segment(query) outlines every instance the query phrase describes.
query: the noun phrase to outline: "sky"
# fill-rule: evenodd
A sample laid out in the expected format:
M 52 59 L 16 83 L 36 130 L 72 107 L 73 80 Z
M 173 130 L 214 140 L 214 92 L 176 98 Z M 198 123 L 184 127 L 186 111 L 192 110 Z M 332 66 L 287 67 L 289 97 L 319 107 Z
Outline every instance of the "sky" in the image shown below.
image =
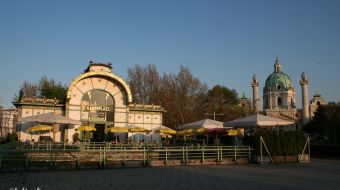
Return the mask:
M 103 63 L 112 62 L 114 74 L 127 78 L 127 70 L 137 64 L 142 65 L 155 64 L 160 73 L 177 73 L 181 65 L 189 68 L 193 74 L 210 87 L 218 84 L 236 90 L 241 96 L 243 92 L 251 99 L 252 93 L 250 82 L 255 73 L 260 81 L 260 98 L 266 78 L 274 71 L 275 56 L 279 57 L 283 71 L 291 77 L 296 90 L 297 107 L 301 109 L 301 89 L 299 82 L 301 72 L 305 72 L 309 80 L 309 100 L 317 91 L 328 101 L 340 102 L 340 1 L 336 0 L 168 0 L 62 0 L 55 1 L 49 0 L 0 0 L 0 104 L 6 108 L 13 107 L 12 102 L 13 97 L 18 91 L 23 81 L 37 82 L 41 77 L 46 76 L 67 85 L 87 67 L 91 59 Z

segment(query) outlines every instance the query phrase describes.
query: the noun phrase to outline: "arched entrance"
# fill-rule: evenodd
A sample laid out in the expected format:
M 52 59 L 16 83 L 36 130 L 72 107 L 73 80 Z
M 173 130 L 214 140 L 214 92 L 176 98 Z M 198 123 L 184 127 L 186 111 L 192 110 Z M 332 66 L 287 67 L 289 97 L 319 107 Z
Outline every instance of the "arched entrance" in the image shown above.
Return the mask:
M 113 96 L 109 93 L 103 90 L 95 89 L 90 90 L 83 94 L 81 101 L 81 120 L 83 124 L 87 125 L 87 124 L 95 126 L 96 130 L 92 134 L 88 136 L 91 140 L 97 142 L 101 142 L 105 140 L 105 129 L 114 123 L 114 114 L 115 104 Z

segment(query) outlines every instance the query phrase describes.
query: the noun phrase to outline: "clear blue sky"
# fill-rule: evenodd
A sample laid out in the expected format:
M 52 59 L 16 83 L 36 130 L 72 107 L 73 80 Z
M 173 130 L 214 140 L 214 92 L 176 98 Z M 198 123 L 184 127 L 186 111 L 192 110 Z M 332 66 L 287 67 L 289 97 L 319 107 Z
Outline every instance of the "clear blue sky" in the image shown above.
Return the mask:
M 266 78 L 273 70 L 275 55 L 279 56 L 283 69 L 292 79 L 297 92 L 297 104 L 301 108 L 301 92 L 299 80 L 302 71 L 306 72 L 310 82 L 309 98 L 318 90 L 329 101 L 340 101 L 340 0 L 237 0 L 233 1 L 219 0 L 116 0 L 109 1 L 97 0 L 57 0 L 53 1 L 43 0 L 18 1 L 14 0 L 0 0 L 0 88 L 1 104 L 6 108 L 11 107 L 12 98 L 24 80 L 35 82 L 44 75 L 50 77 L 67 85 L 86 68 L 90 60 L 101 62 L 112 62 L 116 74 L 126 78 L 128 69 L 136 64 L 144 65 L 155 64 L 161 72 L 171 72 L 176 73 L 181 65 L 188 66 L 194 74 L 211 87 L 216 84 L 224 85 L 240 93 L 245 92 L 246 96 L 251 97 L 250 81 L 255 72 L 260 82 L 260 96 Z

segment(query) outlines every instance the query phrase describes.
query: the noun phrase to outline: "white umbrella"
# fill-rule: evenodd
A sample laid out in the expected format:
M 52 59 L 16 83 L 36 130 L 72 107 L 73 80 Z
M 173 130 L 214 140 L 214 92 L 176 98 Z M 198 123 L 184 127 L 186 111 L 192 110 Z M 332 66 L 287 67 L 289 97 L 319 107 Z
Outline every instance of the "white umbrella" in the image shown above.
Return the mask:
M 266 116 L 258 114 L 254 115 L 253 115 L 238 119 L 232 121 L 226 122 L 224 124 L 225 127 L 241 127 L 245 128 L 258 127 L 263 127 L 278 126 L 282 126 L 293 125 L 294 123 L 294 121 L 289 121 L 276 118 L 270 116 Z
M 179 126 L 178 125 L 178 129 L 182 130 L 187 129 L 193 129 L 204 128 L 208 129 L 219 128 L 223 128 L 223 122 L 218 121 L 209 119 L 203 119 L 205 120 L 201 120 L 194 122 L 190 123 Z
M 22 118 L 18 118 L 18 121 L 23 122 L 42 123 L 54 124 L 53 125 L 55 130 L 58 126 L 60 124 L 65 124 L 78 125 L 82 123 L 78 121 L 61 115 L 50 112 L 48 113 L 40 114 Z M 55 140 L 55 132 L 53 129 L 53 140 Z
M 37 115 L 29 116 L 30 117 L 19 118 L 18 121 L 23 122 L 29 122 L 42 123 L 59 124 L 66 124 L 79 125 L 81 122 L 78 121 L 61 115 L 50 112 L 51 113 L 46 113 Z

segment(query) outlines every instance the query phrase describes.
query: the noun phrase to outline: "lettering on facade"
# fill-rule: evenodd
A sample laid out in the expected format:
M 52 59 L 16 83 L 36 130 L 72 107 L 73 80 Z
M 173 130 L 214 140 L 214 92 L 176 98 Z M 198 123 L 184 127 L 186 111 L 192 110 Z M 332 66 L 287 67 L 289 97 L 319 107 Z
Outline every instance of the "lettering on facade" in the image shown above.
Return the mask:
M 103 111 L 110 112 L 111 110 L 111 108 L 109 107 L 93 106 L 86 106 L 86 111 Z

